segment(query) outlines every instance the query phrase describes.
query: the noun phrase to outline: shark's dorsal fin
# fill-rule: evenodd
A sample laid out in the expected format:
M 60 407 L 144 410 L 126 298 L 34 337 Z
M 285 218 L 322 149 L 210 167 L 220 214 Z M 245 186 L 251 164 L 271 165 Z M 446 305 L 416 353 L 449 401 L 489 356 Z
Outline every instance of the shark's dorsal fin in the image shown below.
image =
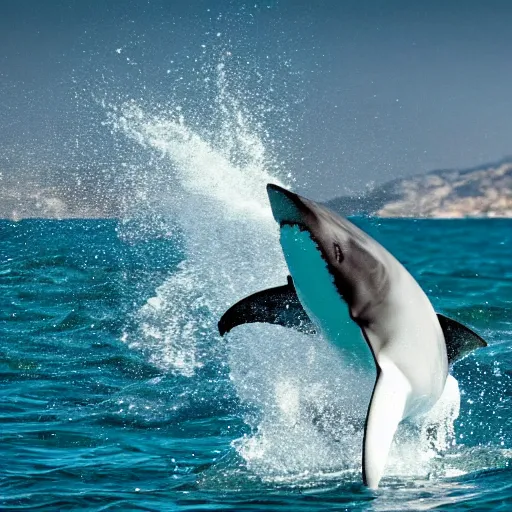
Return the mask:
M 286 285 L 264 290 L 251 295 L 241 300 L 228 309 L 221 318 L 218 324 L 219 333 L 221 337 L 235 327 L 242 324 L 259 322 L 275 324 L 293 328 L 303 333 L 314 334 L 316 330 L 298 298 L 291 276 L 288 276 Z
M 450 365 L 469 354 L 472 351 L 478 348 L 487 346 L 487 343 L 477 334 L 466 326 L 441 314 L 437 314 L 438 319 L 444 334 L 448 358 L 448 362 Z

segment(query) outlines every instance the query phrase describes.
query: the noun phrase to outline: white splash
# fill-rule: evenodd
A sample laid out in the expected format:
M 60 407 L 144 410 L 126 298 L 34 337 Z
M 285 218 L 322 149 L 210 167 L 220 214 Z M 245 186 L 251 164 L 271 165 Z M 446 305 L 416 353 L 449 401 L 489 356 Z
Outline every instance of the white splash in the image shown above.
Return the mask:
M 156 295 L 138 313 L 139 333 L 126 339 L 131 346 L 145 350 L 152 362 L 171 371 L 190 376 L 203 364 L 202 359 L 210 357 L 212 353 L 205 347 L 217 338 L 216 322 L 224 310 L 241 297 L 262 287 L 277 285 L 285 280 L 286 272 L 266 194 L 266 183 L 283 183 L 267 171 L 267 157 L 261 138 L 249 130 L 249 124 L 237 100 L 228 93 L 224 64 L 217 66 L 218 108 L 217 130 L 210 141 L 187 125 L 180 108 L 167 107 L 166 112 L 155 115 L 148 113 L 134 100 L 119 105 L 105 105 L 112 130 L 121 132 L 151 153 L 159 155 L 159 170 L 152 173 L 142 168 L 144 178 L 129 199 L 130 210 L 135 211 L 145 207 L 149 196 L 172 182 L 172 197 L 168 197 L 163 208 L 180 227 L 186 258 L 175 274 L 156 290 Z

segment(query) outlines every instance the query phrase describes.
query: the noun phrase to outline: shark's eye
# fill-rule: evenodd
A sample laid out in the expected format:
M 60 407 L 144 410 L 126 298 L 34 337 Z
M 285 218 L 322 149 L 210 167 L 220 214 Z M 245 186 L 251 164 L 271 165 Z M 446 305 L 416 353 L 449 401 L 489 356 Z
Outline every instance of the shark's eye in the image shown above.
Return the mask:
M 344 257 L 343 253 L 339 244 L 335 243 L 334 244 L 334 251 L 335 257 L 338 262 L 338 263 L 342 263 L 344 259 Z

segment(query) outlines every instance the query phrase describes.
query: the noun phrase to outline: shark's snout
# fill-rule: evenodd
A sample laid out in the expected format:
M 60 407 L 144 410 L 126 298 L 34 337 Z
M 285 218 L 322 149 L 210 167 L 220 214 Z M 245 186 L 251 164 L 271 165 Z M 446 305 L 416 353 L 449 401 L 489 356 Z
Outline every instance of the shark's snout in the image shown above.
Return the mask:
M 275 184 L 267 184 L 267 191 L 274 218 L 279 225 L 292 224 L 302 225 L 304 221 L 303 218 L 303 214 L 304 204 L 299 196 Z

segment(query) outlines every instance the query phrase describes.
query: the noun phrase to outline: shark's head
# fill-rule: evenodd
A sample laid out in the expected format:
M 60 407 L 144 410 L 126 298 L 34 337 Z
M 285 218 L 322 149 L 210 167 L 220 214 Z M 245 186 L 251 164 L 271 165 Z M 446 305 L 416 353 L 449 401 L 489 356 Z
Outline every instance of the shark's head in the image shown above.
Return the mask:
M 298 289 L 305 285 L 311 286 L 312 273 L 319 286 L 325 287 L 320 281 L 329 280 L 348 305 L 353 318 L 360 323 L 367 321 L 370 310 L 384 299 L 389 290 L 389 276 L 384 262 L 387 252 L 352 223 L 342 218 L 324 206 L 293 193 L 273 184 L 268 184 L 267 190 L 274 217 L 281 228 L 281 243 L 288 266 Z M 300 282 L 300 275 L 304 276 L 304 284 Z

